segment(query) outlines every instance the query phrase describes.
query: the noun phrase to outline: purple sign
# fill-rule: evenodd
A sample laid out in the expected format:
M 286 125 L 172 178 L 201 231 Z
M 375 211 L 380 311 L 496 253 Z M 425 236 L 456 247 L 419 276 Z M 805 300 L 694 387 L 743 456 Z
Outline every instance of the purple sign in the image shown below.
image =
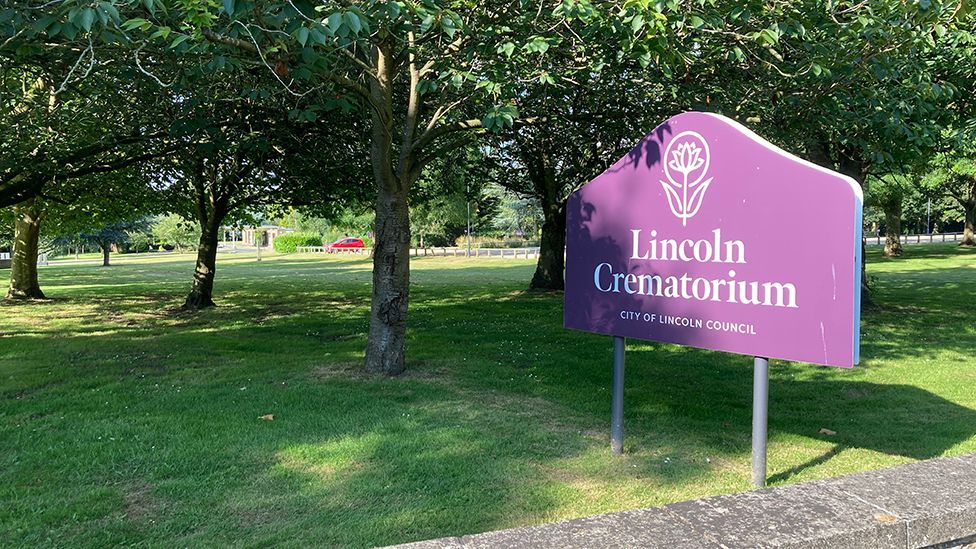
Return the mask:
M 567 212 L 567 265 L 564 321 L 567 328 L 764 357 L 852 368 L 858 362 L 862 193 L 856 181 L 786 153 L 732 120 L 714 114 L 691 112 L 673 117 L 650 133 L 627 155 L 570 197 Z

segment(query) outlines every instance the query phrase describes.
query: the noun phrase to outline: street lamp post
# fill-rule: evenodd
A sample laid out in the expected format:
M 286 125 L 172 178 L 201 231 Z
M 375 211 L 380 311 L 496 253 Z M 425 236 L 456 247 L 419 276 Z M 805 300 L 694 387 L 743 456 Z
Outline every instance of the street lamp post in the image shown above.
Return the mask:
M 467 251 L 466 256 L 469 258 L 471 254 L 471 216 L 470 193 L 470 185 L 468 182 L 466 185 L 466 196 L 467 218 Z

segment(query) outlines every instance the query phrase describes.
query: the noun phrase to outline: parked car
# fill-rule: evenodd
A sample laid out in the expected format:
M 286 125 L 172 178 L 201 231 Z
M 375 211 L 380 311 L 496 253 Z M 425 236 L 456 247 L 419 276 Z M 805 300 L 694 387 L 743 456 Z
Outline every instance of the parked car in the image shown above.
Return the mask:
M 359 238 L 354 238 L 346 237 L 326 246 L 327 251 L 330 253 L 335 253 L 353 251 L 361 251 L 365 248 L 365 244 L 363 240 Z

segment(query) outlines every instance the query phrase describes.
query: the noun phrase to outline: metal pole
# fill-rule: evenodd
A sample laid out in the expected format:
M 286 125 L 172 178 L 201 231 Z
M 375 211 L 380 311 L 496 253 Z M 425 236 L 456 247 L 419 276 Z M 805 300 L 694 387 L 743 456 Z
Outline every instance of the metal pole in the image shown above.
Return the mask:
M 760 357 L 754 357 L 753 419 L 752 430 L 752 482 L 758 488 L 765 488 L 766 478 L 767 425 L 768 419 L 768 390 L 769 370 L 768 359 Z
M 612 389 L 612 413 L 611 440 L 612 454 L 619 455 L 623 454 L 624 418 L 624 382 L 625 360 L 625 338 L 620 336 L 614 336 L 613 343 L 613 366 Z

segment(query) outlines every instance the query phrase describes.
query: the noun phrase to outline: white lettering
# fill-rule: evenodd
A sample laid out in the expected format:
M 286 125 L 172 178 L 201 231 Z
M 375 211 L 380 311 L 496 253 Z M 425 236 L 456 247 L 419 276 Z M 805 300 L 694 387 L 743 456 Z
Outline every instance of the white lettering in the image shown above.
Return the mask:
M 737 280 L 736 270 L 728 270 L 726 279 L 697 277 L 685 273 L 663 277 L 656 274 L 640 274 L 629 272 L 616 272 L 609 262 L 597 264 L 593 274 L 593 286 L 602 293 L 617 293 L 689 300 L 735 303 L 785 308 L 798 308 L 796 285 L 790 282 Z M 718 248 L 712 248 L 712 243 L 705 241 L 692 242 L 687 240 L 673 246 L 674 241 L 663 240 L 661 245 L 680 255 L 686 255 L 689 247 L 693 248 L 696 258 L 706 261 L 720 261 Z M 737 262 L 743 259 L 744 250 L 738 243 L 726 249 L 730 253 L 722 262 Z M 637 246 L 639 231 L 635 231 L 635 256 L 642 257 Z M 629 319 L 638 320 L 642 317 L 638 311 Z M 642 256 L 654 256 L 652 243 L 652 253 L 645 252 Z M 715 239 L 721 239 L 716 230 Z M 735 330 L 731 328 L 723 331 Z
M 643 256 L 639 255 L 639 249 L 640 237 L 641 229 L 632 229 L 633 240 L 632 241 L 632 254 L 631 259 L 639 259 L 644 260 L 648 259 L 648 254 L 646 251 Z
M 602 263 L 598 265 L 594 271 L 594 284 L 597 289 L 602 292 L 611 292 L 611 287 L 609 286 L 605 289 L 601 286 L 600 281 L 600 273 L 603 267 L 605 266 L 608 273 L 612 273 L 612 266 L 608 263 Z
M 633 294 L 636 292 L 631 288 L 631 284 L 637 284 L 637 276 L 631 273 L 627 273 L 625 277 L 624 282 L 625 291 L 629 294 Z

